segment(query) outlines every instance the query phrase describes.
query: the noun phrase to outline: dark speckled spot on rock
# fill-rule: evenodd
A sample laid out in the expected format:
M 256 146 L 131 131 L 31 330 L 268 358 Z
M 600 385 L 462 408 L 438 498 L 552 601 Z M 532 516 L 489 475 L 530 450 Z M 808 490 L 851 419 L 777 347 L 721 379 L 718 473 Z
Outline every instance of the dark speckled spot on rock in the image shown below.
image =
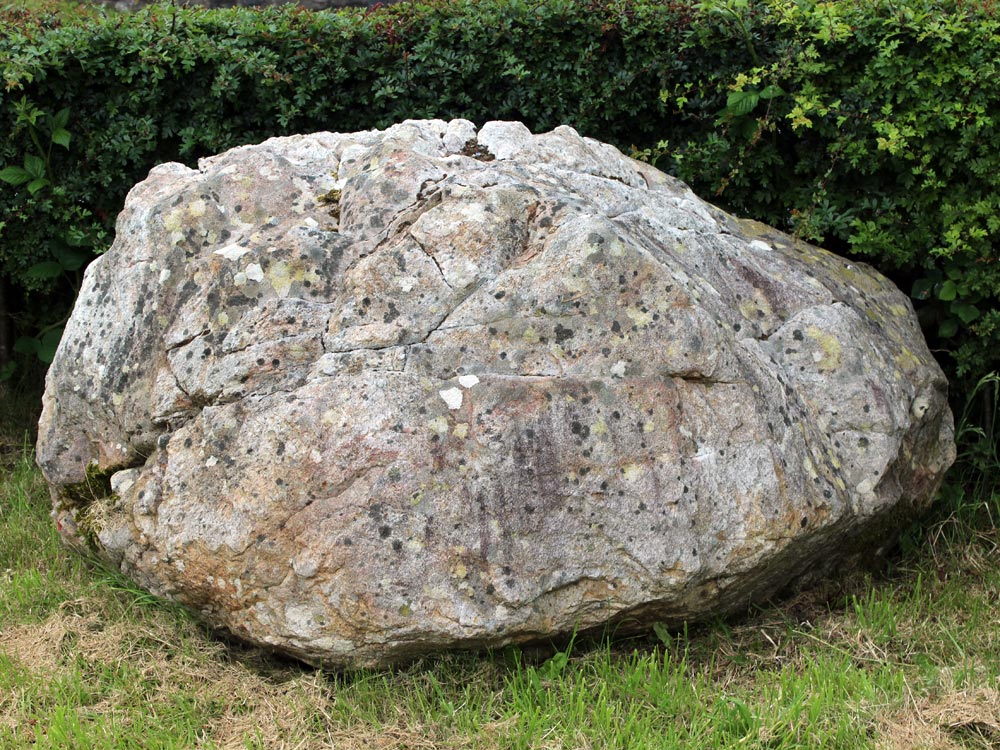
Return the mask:
M 392 529 L 389 525 L 384 525 L 379 528 L 379 534 L 380 538 L 385 539 L 389 537 L 392 533 Z
M 574 331 L 557 323 L 554 331 L 557 345 L 573 337 Z

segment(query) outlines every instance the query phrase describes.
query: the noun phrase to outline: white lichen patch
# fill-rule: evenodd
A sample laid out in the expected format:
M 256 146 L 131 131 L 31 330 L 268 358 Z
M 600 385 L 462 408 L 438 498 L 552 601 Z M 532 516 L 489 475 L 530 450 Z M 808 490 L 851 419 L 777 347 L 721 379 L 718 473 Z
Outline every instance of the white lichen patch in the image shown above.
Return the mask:
M 460 389 L 452 387 L 452 388 L 443 389 L 438 392 L 440 396 L 445 402 L 447 406 L 450 410 L 455 410 L 460 409 L 463 401 L 463 393 Z
M 259 283 L 264 279 L 264 273 L 260 264 L 254 263 L 250 263 L 244 271 L 246 279 Z
M 230 244 L 223 248 L 215 250 L 214 254 L 222 256 L 231 261 L 237 261 L 242 257 L 251 251 L 248 247 L 244 247 L 234 244 Z
M 477 385 L 480 381 L 478 377 L 474 375 L 463 375 L 458 378 L 459 384 L 463 387 L 469 389 Z

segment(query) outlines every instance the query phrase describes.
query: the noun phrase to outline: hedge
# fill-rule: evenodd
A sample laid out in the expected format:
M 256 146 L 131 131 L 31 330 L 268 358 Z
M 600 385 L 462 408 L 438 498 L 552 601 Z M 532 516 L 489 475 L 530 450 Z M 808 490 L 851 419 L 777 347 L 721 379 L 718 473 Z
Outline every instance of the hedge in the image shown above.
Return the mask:
M 818 3 L 807 0 L 722 0 L 659 2 L 648 0 L 431 0 L 370 10 L 311 13 L 295 8 L 210 10 L 161 5 L 133 15 L 106 14 L 69 22 L 53 17 L 12 13 L 1 19 L 0 177 L 19 184 L 0 184 L 0 296 L 16 316 L 21 350 L 47 357 L 58 337 L 58 315 L 89 256 L 106 248 L 125 194 L 157 161 L 183 161 L 275 135 L 320 130 L 349 131 L 383 127 L 405 118 L 519 119 L 538 132 L 563 123 L 651 160 L 683 179 L 708 200 L 871 262 L 911 293 L 933 347 L 956 384 L 956 401 L 986 372 L 1000 368 L 1000 252 L 1000 87 L 996 87 L 1000 28 L 991 0 L 852 0 Z

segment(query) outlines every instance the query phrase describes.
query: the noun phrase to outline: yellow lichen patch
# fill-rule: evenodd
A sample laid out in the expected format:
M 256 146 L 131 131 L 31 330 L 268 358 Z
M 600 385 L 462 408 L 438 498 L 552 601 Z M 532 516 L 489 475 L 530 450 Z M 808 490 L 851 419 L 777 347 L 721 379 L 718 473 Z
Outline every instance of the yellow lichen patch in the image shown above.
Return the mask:
M 833 370 L 839 368 L 841 364 L 841 345 L 835 336 L 815 326 L 809 326 L 806 331 L 807 335 L 816 342 L 819 348 L 817 364 L 821 370 Z
M 900 369 L 905 371 L 914 369 L 920 366 L 920 361 L 913 353 L 910 349 L 904 347 L 899 351 L 895 357 L 895 362 Z
M 453 435 L 461 439 L 465 439 L 468 435 L 468 424 L 464 423 L 460 423 L 455 426 L 452 432 Z
M 773 313 L 771 306 L 766 298 L 759 290 L 755 290 L 752 298 L 745 299 L 740 305 L 739 309 L 744 318 L 748 320 L 755 320 L 761 317 L 758 313 L 763 313 L 763 317 L 770 317 Z
M 430 430 L 440 436 L 448 433 L 448 421 L 446 417 L 442 416 L 437 417 L 428 421 L 427 425 Z
M 166 214 L 163 219 L 163 225 L 166 230 L 170 232 L 179 232 L 184 224 L 183 211 L 176 209 Z
M 639 327 L 645 326 L 652 322 L 653 318 L 652 314 L 635 307 L 626 308 L 626 314 L 635 325 Z
M 642 475 L 643 471 L 642 465 L 635 463 L 631 463 L 624 466 L 623 469 L 624 478 L 629 482 L 638 478 Z
M 286 297 L 293 281 L 293 274 L 288 264 L 282 260 L 272 265 L 268 272 L 267 276 L 268 280 L 275 292 L 280 297 Z

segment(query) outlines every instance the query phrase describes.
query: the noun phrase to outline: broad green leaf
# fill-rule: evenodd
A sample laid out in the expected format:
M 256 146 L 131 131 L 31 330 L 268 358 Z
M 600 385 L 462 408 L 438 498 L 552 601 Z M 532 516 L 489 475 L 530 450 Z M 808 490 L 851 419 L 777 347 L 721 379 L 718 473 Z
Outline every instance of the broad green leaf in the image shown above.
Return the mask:
M 938 298 L 942 301 L 950 302 L 956 298 L 958 290 L 956 284 L 951 280 L 947 280 L 942 285 L 938 293 Z
M 27 186 L 27 190 L 33 195 L 50 184 L 48 179 L 44 178 L 33 179 Z
M 52 119 L 52 124 L 53 130 L 58 130 L 65 129 L 69 122 L 70 112 L 69 108 L 64 108 L 54 115 Z
M 63 333 L 63 328 L 62 327 L 46 332 L 42 337 L 37 354 L 39 360 L 47 364 L 51 363 L 53 359 Z
M 13 347 L 16 352 L 30 355 L 37 354 L 41 343 L 37 338 L 23 336 L 16 339 Z
M 755 108 L 759 101 L 759 92 L 750 90 L 752 91 L 747 91 L 731 92 L 727 98 L 726 111 L 735 116 L 742 116 L 748 114 Z
M 0 382 L 11 380 L 10 379 L 17 368 L 17 363 L 13 361 L 9 361 L 0 371 Z
M 76 227 L 69 227 L 62 238 L 63 242 L 70 247 L 78 248 L 83 247 L 90 248 L 92 244 L 91 238 L 83 231 Z
M 980 312 L 976 306 L 967 303 L 955 302 L 949 307 L 952 313 L 960 318 L 963 324 L 967 325 L 978 318 L 980 316 Z
M 45 160 L 36 155 L 30 154 L 25 156 L 24 163 L 25 171 L 33 177 L 37 179 L 41 179 L 45 177 L 46 173 Z
M 913 285 L 910 297 L 917 300 L 927 300 L 930 296 L 935 282 L 931 279 L 924 278 L 922 279 L 918 279 Z
M 44 261 L 33 265 L 26 270 L 24 274 L 26 277 L 37 280 L 56 278 L 62 274 L 63 270 L 63 266 L 59 263 L 55 261 Z
M 21 185 L 32 179 L 31 175 L 21 167 L 15 166 L 11 166 L 0 171 L 0 180 L 15 186 Z
M 655 634 L 660 641 L 665 645 L 671 645 L 673 640 L 670 632 L 663 622 L 655 622 L 652 627 Z
M 62 248 L 53 249 L 53 254 L 62 268 L 67 271 L 76 271 L 88 262 L 90 257 L 87 253 L 67 247 Z
M 938 330 L 938 334 L 940 338 L 951 338 L 958 332 L 959 326 L 958 318 L 949 318 L 941 323 Z
M 70 144 L 71 134 L 66 130 L 61 128 L 55 130 L 52 134 L 51 139 L 53 142 L 68 149 Z
M 786 92 L 780 87 L 772 84 L 765 87 L 759 94 L 760 99 L 767 100 L 779 97 L 785 95 Z

